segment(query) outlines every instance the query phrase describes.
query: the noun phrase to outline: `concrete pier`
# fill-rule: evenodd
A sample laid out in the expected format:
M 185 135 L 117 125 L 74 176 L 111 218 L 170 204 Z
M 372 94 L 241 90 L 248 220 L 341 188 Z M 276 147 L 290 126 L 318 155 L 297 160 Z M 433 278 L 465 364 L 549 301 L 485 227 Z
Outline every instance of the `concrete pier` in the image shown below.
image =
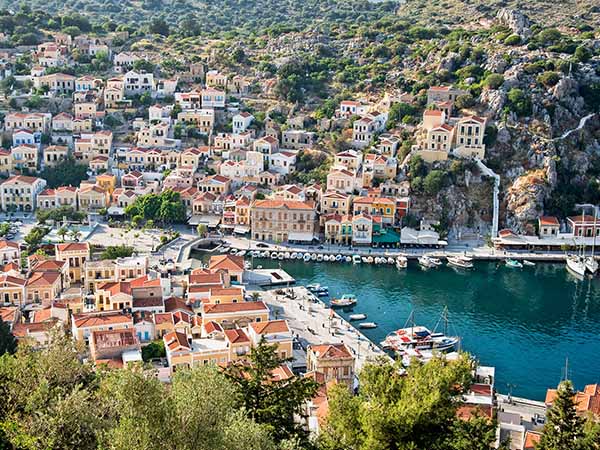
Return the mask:
M 303 285 L 294 287 L 270 290 L 260 292 L 262 300 L 269 306 L 273 318 L 287 320 L 292 332 L 297 335 L 303 346 L 342 342 L 350 348 L 356 358 L 356 370 L 359 371 L 365 363 L 382 357 L 391 360 L 388 355 L 353 326 L 311 293 Z M 277 294 L 277 292 L 289 293 L 292 295 Z

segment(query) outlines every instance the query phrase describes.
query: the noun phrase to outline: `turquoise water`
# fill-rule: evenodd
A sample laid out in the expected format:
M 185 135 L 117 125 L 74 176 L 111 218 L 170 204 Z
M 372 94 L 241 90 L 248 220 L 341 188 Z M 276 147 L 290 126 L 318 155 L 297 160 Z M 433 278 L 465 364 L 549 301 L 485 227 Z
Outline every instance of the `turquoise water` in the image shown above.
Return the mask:
M 450 332 L 462 336 L 462 348 L 476 356 L 482 364 L 496 366 L 496 389 L 504 393 L 508 392 L 511 383 L 513 395 L 541 400 L 545 397 L 546 389 L 557 385 L 564 373 L 565 360 L 568 356 L 569 375 L 579 389 L 587 384 L 600 382 L 600 279 L 577 281 L 559 264 L 538 264 L 535 268 L 511 269 L 493 262 L 476 263 L 475 270 L 465 272 L 446 267 L 425 271 L 420 269 L 415 261 L 411 261 L 407 270 L 399 271 L 393 266 L 357 265 L 342 263 L 307 263 L 300 261 L 281 261 L 281 267 L 288 272 L 302 285 L 318 283 L 329 288 L 332 297 L 351 292 L 358 297 L 359 303 L 351 312 L 340 311 L 346 317 L 351 313 L 367 313 L 369 321 L 374 321 L 379 325 L 377 329 L 363 330 L 364 334 L 378 343 L 390 332 L 404 325 L 410 313 L 414 309 L 417 323 L 434 328 L 445 306 L 449 308 Z M 255 265 L 260 264 L 266 268 L 278 266 L 279 261 L 255 260 Z

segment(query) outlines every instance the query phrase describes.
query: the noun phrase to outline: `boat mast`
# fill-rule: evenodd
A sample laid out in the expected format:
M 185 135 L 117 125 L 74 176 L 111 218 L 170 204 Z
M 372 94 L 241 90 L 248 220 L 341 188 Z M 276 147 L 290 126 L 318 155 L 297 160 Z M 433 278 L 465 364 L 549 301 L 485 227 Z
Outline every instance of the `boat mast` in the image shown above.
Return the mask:
M 593 206 L 594 221 L 593 224 L 593 238 L 591 254 L 592 259 L 593 261 L 595 248 L 596 236 L 596 229 L 597 211 L 597 207 L 595 206 Z

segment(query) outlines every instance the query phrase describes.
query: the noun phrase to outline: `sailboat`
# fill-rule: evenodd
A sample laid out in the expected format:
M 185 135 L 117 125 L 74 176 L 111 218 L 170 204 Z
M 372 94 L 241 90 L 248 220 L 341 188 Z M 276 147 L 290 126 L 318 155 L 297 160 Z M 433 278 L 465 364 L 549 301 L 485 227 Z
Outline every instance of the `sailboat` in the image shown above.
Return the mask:
M 597 212 L 594 206 L 594 216 L 593 237 L 592 248 L 590 256 L 585 258 L 585 264 L 586 268 L 590 273 L 594 275 L 598 270 L 598 263 L 594 256 L 595 249 L 596 233 L 596 226 Z
M 566 266 L 567 270 L 577 277 L 582 278 L 584 277 L 587 269 L 586 265 L 585 248 L 585 244 L 583 240 L 577 251 L 577 254 L 567 256 L 566 262 Z M 582 224 L 585 224 L 585 219 L 584 210 L 582 210 Z M 584 233 L 582 231 L 582 239 Z

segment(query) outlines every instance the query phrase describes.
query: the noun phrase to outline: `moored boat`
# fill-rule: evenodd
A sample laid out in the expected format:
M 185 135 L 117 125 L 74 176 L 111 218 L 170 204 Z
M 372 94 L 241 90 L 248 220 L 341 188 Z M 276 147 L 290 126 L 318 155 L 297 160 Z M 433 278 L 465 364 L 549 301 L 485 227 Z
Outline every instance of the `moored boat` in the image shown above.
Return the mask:
M 438 262 L 441 263 L 438 259 L 429 257 L 428 255 L 422 255 L 422 256 L 418 258 L 418 261 L 421 266 L 425 268 L 434 268 L 439 266 Z
M 599 265 L 597 261 L 594 257 L 590 256 L 585 258 L 585 262 L 586 270 L 592 274 L 595 274 L 598 270 Z
M 407 268 L 408 263 L 408 259 L 404 256 L 398 256 L 396 259 L 396 265 L 397 269 L 403 269 Z
M 522 262 L 524 266 L 534 267 L 536 264 L 537 263 L 527 260 L 523 260 Z
M 360 255 L 353 255 L 352 258 L 352 262 L 355 264 L 360 264 L 362 261 L 362 259 Z
M 358 302 L 355 296 L 351 294 L 344 294 L 343 296 L 338 299 L 332 299 L 331 302 L 331 306 L 332 308 L 337 307 L 349 307 L 354 305 Z
M 345 256 L 345 262 L 349 263 L 352 262 L 352 257 L 350 256 Z
M 341 262 L 343 258 L 342 255 L 338 254 L 337 256 L 336 254 L 335 261 L 337 262 Z
M 510 259 L 506 259 L 505 261 L 505 265 L 510 268 L 516 268 L 520 269 L 523 268 L 523 264 L 520 262 L 516 260 Z
M 377 324 L 374 322 L 364 322 L 359 324 L 359 328 L 368 329 L 372 329 L 377 328 Z
M 349 319 L 350 321 L 363 320 L 367 318 L 367 315 L 362 313 L 358 313 L 356 314 L 351 314 L 349 315 Z
M 576 276 L 582 278 L 585 276 L 586 270 L 585 258 L 575 255 L 567 256 L 566 263 L 567 270 L 574 274 Z
M 318 262 L 322 262 L 323 260 L 323 256 L 322 254 L 318 254 L 316 258 L 317 263 Z
M 303 255 L 303 259 L 306 263 L 307 262 L 311 260 L 311 255 L 308 253 L 307 253 Z
M 473 266 L 472 259 L 467 257 L 461 256 L 448 256 L 447 259 L 448 265 L 451 266 L 458 268 L 464 269 L 468 269 L 473 268 Z

